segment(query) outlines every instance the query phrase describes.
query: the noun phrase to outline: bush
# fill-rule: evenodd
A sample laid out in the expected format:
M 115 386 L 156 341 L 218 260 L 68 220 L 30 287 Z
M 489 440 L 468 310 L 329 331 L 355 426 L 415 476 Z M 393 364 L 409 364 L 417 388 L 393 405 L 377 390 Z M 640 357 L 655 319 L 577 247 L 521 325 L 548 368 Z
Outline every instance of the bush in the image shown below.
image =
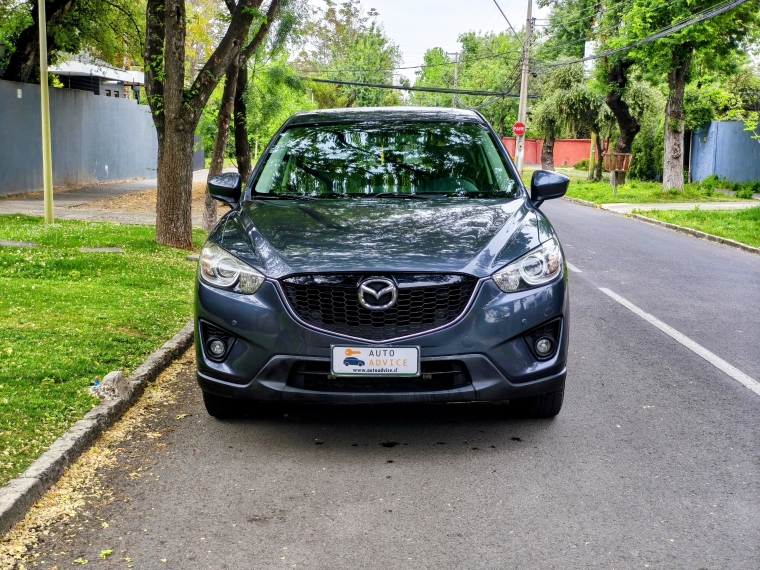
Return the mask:
M 746 199 L 752 199 L 754 194 L 753 189 L 750 185 L 745 185 L 739 190 L 737 190 L 735 196 L 739 198 Z
M 760 181 L 750 181 L 742 183 L 738 182 L 731 182 L 725 179 L 720 178 L 714 174 L 697 184 L 698 188 L 704 192 L 708 196 L 713 195 L 716 189 L 726 189 L 735 192 L 736 197 L 744 199 L 752 199 L 754 193 L 760 193 Z
M 589 160 L 587 159 L 582 159 L 582 160 L 574 164 L 573 167 L 576 170 L 587 171 L 589 167 Z
M 629 177 L 633 179 L 644 180 L 661 180 L 663 169 L 664 147 L 664 127 L 660 126 L 659 130 L 653 131 L 654 130 L 639 133 L 634 140 L 632 148 L 632 152 L 634 156 L 629 173 Z

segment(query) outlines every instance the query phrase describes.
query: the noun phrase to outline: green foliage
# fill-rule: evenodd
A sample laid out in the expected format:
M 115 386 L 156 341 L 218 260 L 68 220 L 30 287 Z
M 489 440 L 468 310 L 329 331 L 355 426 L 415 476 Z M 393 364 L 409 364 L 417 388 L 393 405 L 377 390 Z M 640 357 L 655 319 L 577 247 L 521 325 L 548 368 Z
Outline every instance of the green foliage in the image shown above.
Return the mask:
M 582 160 L 578 162 L 573 165 L 573 169 L 583 171 L 588 171 L 589 165 L 589 159 L 582 159 Z
M 112 370 L 132 370 L 188 321 L 192 314 L 192 296 L 195 265 L 184 259 L 187 252 L 155 244 L 155 228 L 69 221 L 45 224 L 42 219 L 23 216 L 3 216 L 0 220 L 0 240 L 33 241 L 38 247 L 34 249 L 0 248 L 0 450 L 0 485 L 21 472 L 49 445 L 95 404 L 86 388 Z M 78 248 L 83 247 L 123 247 L 124 254 L 81 253 Z M 201 247 L 205 236 L 197 231 L 194 236 L 195 247 Z
M 632 148 L 632 152 L 634 156 L 629 173 L 630 178 L 641 180 L 654 180 L 662 177 L 663 171 L 664 145 L 664 129 L 663 124 L 661 121 L 658 129 L 642 129 L 635 139 Z
M 298 72 L 289 64 L 286 53 L 279 58 L 261 67 L 254 67 L 246 97 L 248 111 L 248 132 L 253 146 L 261 152 L 285 120 L 294 113 L 317 108 L 316 102 L 312 98 L 308 88 L 309 82 L 298 78 Z
M 83 50 L 112 65 L 122 67 L 126 61 L 133 65 L 141 65 L 144 51 L 145 0 L 71 0 L 70 9 L 60 14 L 53 14 L 48 11 L 49 58 L 50 64 L 58 62 L 64 54 L 76 54 Z M 37 25 L 32 19 L 32 10 L 37 4 L 36 0 L 0 0 L 0 41 L 8 45 L 9 49 L 4 61 L 0 61 L 0 67 L 5 67 L 18 46 L 22 32 L 27 28 L 36 29 Z M 37 42 L 37 34 L 32 41 Z
M 315 77 L 362 83 L 391 84 L 393 79 L 393 69 L 400 64 L 402 57 L 400 50 L 387 36 L 382 26 L 375 21 L 374 16 L 362 14 L 360 0 L 348 0 L 338 3 L 333 0 L 326 0 L 326 10 L 318 10 L 316 18 L 307 26 L 306 33 L 309 37 L 309 47 L 300 52 L 295 66 L 305 74 Z M 311 88 L 319 108 L 379 106 L 401 104 L 401 98 L 398 91 L 362 87 L 320 84 L 314 83 Z
M 720 189 L 725 190 L 729 190 L 735 192 L 735 197 L 743 199 L 753 199 L 754 194 L 760 193 L 760 181 L 734 182 L 729 181 L 724 178 L 720 178 L 716 175 L 712 174 L 704 180 L 694 185 L 704 191 L 712 193 L 716 190 Z

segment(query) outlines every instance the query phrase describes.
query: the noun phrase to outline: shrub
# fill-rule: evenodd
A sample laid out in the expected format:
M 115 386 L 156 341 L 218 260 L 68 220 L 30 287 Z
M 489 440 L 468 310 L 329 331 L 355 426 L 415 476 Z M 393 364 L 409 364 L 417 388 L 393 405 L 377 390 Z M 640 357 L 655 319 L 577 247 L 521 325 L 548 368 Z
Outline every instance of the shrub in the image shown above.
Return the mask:
M 749 183 L 742 186 L 741 189 L 737 190 L 735 196 L 739 198 L 746 199 L 752 199 L 754 194 L 752 185 Z
M 583 171 L 587 171 L 589 166 L 589 160 L 587 159 L 582 159 L 582 160 L 574 164 L 573 167 L 574 169 Z

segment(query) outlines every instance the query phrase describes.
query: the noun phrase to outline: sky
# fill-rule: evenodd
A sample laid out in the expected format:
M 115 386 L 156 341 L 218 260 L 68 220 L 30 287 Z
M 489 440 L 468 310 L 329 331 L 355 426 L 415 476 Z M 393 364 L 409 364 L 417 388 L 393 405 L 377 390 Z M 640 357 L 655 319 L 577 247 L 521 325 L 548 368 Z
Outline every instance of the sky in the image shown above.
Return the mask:
M 459 46 L 457 40 L 460 34 L 470 31 L 483 32 L 501 32 L 509 29 L 507 22 L 498 10 L 493 0 L 361 0 L 365 12 L 373 8 L 380 14 L 376 21 L 382 24 L 387 34 L 400 48 L 404 56 L 403 66 L 421 65 L 426 50 L 435 47 L 440 47 L 449 52 L 456 52 Z M 499 4 L 514 28 L 518 31 L 525 26 L 527 13 L 527 0 L 498 0 Z M 534 0 L 533 7 L 533 17 L 545 19 L 548 15 L 548 8 L 539 9 Z M 402 73 L 413 82 L 415 78 L 414 70 L 406 70 Z M 319 0 L 310 0 L 312 5 L 321 7 L 325 5 Z

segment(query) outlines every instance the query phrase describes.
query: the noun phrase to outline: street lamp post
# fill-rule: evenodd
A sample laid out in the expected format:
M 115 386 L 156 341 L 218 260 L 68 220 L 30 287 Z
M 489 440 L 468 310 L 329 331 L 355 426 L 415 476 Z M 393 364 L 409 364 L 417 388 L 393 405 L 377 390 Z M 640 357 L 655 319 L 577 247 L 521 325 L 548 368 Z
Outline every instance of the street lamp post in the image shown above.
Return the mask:
M 40 83 L 41 119 L 43 178 L 44 213 L 45 223 L 54 223 L 53 206 L 53 192 L 52 159 L 49 97 L 47 52 L 46 21 L 45 0 L 38 0 L 39 24 L 40 64 Z

